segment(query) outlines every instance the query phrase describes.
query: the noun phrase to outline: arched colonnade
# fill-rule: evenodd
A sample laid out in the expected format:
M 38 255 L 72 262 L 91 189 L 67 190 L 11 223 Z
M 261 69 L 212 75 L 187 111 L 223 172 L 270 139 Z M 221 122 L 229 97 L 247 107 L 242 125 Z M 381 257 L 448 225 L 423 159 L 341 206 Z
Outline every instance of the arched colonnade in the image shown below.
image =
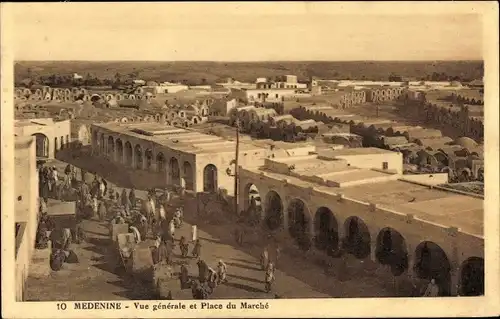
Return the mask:
M 177 152 L 169 152 L 167 147 L 159 147 L 154 143 L 143 142 L 139 143 L 135 140 L 124 135 L 110 134 L 106 132 L 99 132 L 93 129 L 92 134 L 92 144 L 94 152 L 106 158 L 111 161 L 136 170 L 142 170 L 154 173 L 165 174 L 165 180 L 167 185 L 173 185 L 182 186 L 187 190 L 195 190 L 197 181 L 196 178 L 195 164 L 190 161 Z M 203 184 L 203 191 L 210 192 L 214 192 L 218 191 L 218 169 L 216 165 L 212 164 L 208 164 L 203 167 L 202 181 L 198 181 Z
M 350 200 L 332 196 L 319 199 L 315 196 L 313 201 L 308 191 L 283 182 L 281 186 L 264 182 L 264 177 L 258 175 L 251 178 L 240 176 L 239 209 L 247 210 L 251 207 L 259 206 L 261 225 L 271 231 L 283 231 L 299 248 L 308 249 L 313 248 L 322 251 L 331 256 L 337 256 L 344 253 L 351 254 L 360 259 L 368 258 L 390 268 L 394 277 L 406 274 L 422 279 L 435 279 L 438 284 L 442 295 L 484 295 L 484 268 L 483 251 L 473 248 L 465 252 L 458 252 L 464 242 L 456 242 L 461 235 L 452 229 L 438 231 L 425 234 L 423 227 L 411 227 L 411 221 L 398 223 L 399 216 L 394 216 L 394 222 L 384 216 L 375 217 L 378 211 L 370 205 L 346 204 Z

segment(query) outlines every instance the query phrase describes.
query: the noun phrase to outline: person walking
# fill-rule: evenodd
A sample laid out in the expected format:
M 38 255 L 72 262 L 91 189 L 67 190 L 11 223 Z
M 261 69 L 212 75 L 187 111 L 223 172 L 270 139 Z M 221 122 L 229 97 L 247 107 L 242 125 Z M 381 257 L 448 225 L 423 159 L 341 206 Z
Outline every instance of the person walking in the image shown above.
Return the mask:
M 227 281 L 227 265 L 221 260 L 219 260 L 217 268 L 218 278 L 218 284 L 220 284 Z
M 272 289 L 272 285 L 275 280 L 274 269 L 273 264 L 271 263 L 269 263 L 267 269 L 266 268 L 265 281 L 265 290 L 268 294 Z
M 131 207 L 134 208 L 136 207 L 136 203 L 137 201 L 135 193 L 135 189 L 133 188 L 132 188 L 129 193 L 128 198 L 130 202 Z
M 127 192 L 125 188 L 124 189 L 123 187 L 122 192 L 120 197 L 122 206 L 126 206 L 128 202 L 129 203 L 130 202 L 129 197 L 127 194 Z
M 188 288 L 189 274 L 188 270 L 185 264 L 182 264 L 181 266 L 180 273 L 179 277 L 180 281 L 181 290 Z
M 186 241 L 186 239 L 183 235 L 180 239 L 179 243 L 179 247 L 181 252 L 181 256 L 184 258 L 186 258 L 188 254 L 189 249 L 189 245 Z
M 261 255 L 260 259 L 261 269 L 264 270 L 268 267 L 269 259 L 269 255 L 267 247 L 265 247 Z
M 201 244 L 199 239 L 198 238 L 195 242 L 195 244 L 192 251 L 192 256 L 195 258 L 199 258 L 201 254 Z

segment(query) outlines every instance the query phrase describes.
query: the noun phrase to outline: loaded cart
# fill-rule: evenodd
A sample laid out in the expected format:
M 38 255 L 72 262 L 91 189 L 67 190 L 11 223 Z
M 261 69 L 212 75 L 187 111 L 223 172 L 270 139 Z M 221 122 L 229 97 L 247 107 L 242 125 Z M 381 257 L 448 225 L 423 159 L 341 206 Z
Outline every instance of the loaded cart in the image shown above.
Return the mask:
M 56 200 L 49 200 L 47 206 L 47 216 L 53 221 L 55 229 L 69 229 L 71 232 L 71 242 L 78 242 L 78 235 L 77 226 L 78 224 L 76 214 L 76 206 L 75 202 L 63 202 Z
M 117 235 L 117 246 L 121 262 L 127 273 L 128 272 L 132 272 L 133 266 L 132 268 L 133 258 L 133 252 L 135 249 L 136 244 L 134 234 L 130 233 L 121 233 Z

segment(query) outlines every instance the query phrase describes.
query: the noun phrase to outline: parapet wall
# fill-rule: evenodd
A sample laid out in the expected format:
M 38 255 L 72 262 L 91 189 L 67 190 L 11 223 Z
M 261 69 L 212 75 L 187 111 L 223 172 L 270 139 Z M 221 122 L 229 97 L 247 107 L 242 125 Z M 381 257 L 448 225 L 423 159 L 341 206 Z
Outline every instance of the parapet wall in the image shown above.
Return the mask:
M 303 200 L 309 214 L 308 218 L 314 225 L 316 211 L 321 207 L 326 207 L 331 210 L 339 226 L 340 235 L 344 234 L 347 229 L 343 227 L 350 216 L 358 216 L 368 227 L 372 242 L 375 242 L 377 237 L 381 230 L 388 227 L 396 230 L 403 235 L 409 254 L 413 254 L 418 245 L 425 241 L 432 241 L 441 247 L 446 253 L 451 264 L 457 266 L 471 256 L 484 258 L 484 237 L 467 233 L 453 226 L 442 225 L 421 219 L 412 214 L 394 209 L 344 196 L 332 190 L 331 192 L 313 187 L 306 188 L 295 185 L 289 180 L 277 180 L 269 176 L 264 172 L 257 172 L 240 169 L 240 189 L 251 183 L 257 187 L 263 200 L 263 211 L 267 203 L 267 195 L 270 190 L 278 193 L 283 203 L 285 224 L 287 220 L 287 211 L 289 203 L 295 198 Z M 245 194 L 240 194 L 241 198 L 240 203 L 245 202 Z

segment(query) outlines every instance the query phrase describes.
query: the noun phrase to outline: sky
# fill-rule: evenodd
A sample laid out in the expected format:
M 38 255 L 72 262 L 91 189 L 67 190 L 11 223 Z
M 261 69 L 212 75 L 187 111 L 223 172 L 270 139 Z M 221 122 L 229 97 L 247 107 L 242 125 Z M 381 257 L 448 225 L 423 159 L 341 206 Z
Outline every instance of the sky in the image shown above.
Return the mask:
M 444 10 L 442 5 L 434 9 L 429 5 L 386 3 L 382 5 L 329 3 L 219 3 L 146 3 L 142 4 L 130 3 L 33 3 L 9 4 L 12 26 L 15 60 L 79 60 L 230 61 L 264 61 L 319 60 L 336 61 L 359 60 L 482 60 L 482 18 L 472 10 Z

